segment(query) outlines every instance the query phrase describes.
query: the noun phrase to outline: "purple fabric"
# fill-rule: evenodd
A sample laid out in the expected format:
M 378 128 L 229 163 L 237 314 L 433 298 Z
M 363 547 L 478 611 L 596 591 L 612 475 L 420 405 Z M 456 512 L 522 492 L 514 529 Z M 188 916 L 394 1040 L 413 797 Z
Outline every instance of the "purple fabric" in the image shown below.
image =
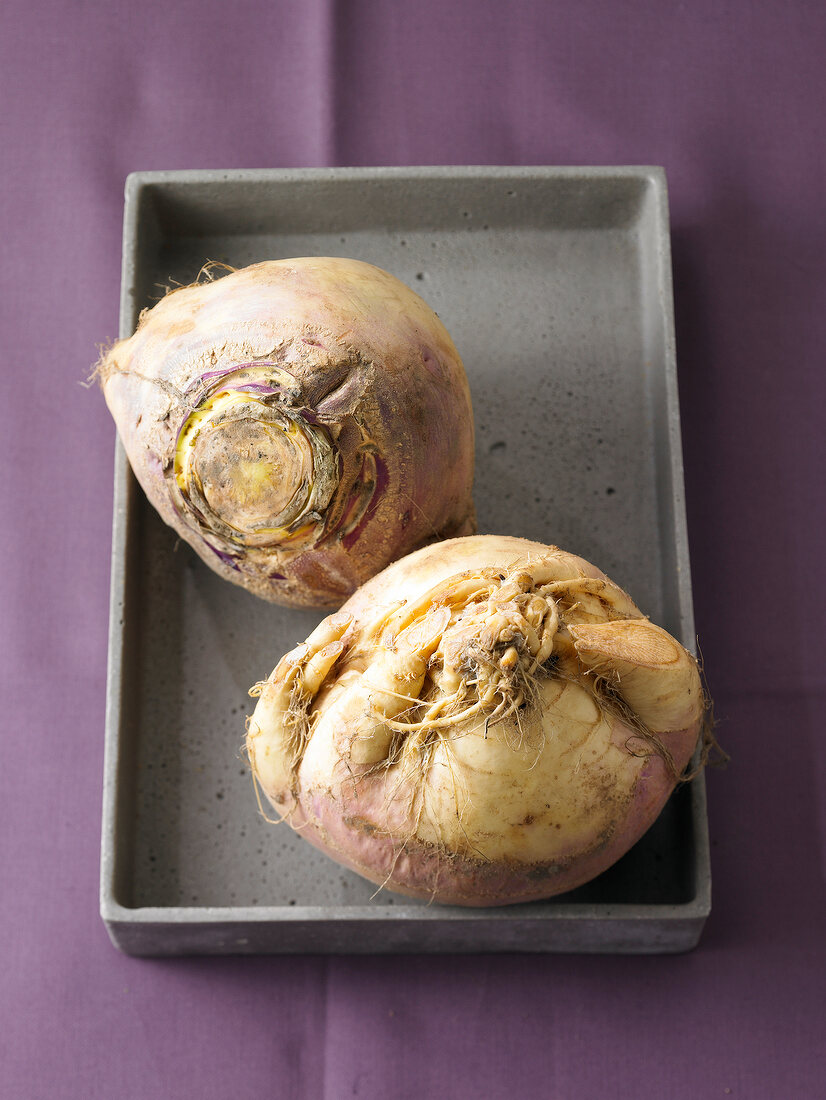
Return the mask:
M 816 706 L 823 699 L 824 539 L 822 410 L 826 397 L 826 310 L 823 110 L 826 7 L 817 0 L 697 0 L 689 4 L 419 0 L 415 3 L 146 0 L 140 4 L 6 0 L 0 46 L 2 451 L 0 608 L 4 754 L 0 778 L 0 945 L 0 1096 L 69 1098 L 406 1097 L 815 1097 L 826 1075 L 823 1017 L 826 1006 L 826 767 Z M 78 384 L 117 325 L 123 179 L 129 170 L 411 163 L 663 164 L 669 175 L 687 491 L 698 629 L 730 768 L 709 776 L 715 906 L 698 951 L 679 957 L 306 958 L 134 960 L 115 952 L 98 917 L 98 866 L 114 430 L 101 398 Z

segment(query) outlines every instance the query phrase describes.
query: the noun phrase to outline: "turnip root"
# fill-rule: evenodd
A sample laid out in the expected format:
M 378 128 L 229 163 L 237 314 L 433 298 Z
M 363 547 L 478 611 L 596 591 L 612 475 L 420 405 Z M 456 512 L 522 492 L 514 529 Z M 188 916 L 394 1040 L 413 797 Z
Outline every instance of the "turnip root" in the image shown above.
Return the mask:
M 587 561 L 553 547 L 511 537 L 475 536 L 428 546 L 387 567 L 279 663 L 268 680 L 251 691 L 260 696 L 248 726 L 246 748 L 254 778 L 280 816 L 317 847 L 373 882 L 402 894 L 460 905 L 497 905 L 550 897 L 592 879 L 622 856 L 653 823 L 692 757 L 704 725 L 705 699 L 696 661 L 671 635 L 645 618 L 627 594 Z
M 171 293 L 142 315 L 135 335 L 114 345 L 97 366 L 104 392 L 135 475 L 158 512 L 215 571 L 262 597 L 282 604 L 334 607 L 389 562 L 434 539 L 473 533 L 473 425 L 469 388 L 461 360 L 444 326 L 423 300 L 393 276 L 367 263 L 339 258 L 304 258 L 264 262 Z

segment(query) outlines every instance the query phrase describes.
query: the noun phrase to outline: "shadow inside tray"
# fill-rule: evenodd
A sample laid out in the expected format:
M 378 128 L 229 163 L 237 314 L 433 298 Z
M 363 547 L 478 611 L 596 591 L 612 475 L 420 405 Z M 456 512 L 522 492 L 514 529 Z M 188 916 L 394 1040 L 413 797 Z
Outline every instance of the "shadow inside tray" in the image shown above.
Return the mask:
M 693 872 L 694 860 L 690 789 L 683 787 L 674 792 L 659 818 L 645 836 L 619 861 L 592 881 L 562 896 L 558 900 L 571 903 L 637 904 L 646 905 L 681 905 L 692 901 L 696 894 Z

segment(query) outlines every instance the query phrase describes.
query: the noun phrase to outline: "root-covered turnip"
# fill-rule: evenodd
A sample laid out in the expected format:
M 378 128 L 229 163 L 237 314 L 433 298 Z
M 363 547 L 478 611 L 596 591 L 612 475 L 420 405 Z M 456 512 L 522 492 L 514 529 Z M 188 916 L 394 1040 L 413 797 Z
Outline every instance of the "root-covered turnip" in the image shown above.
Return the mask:
M 338 613 L 325 619 L 307 641 L 282 659 L 268 680 L 252 691 L 261 695 L 248 725 L 247 752 L 255 779 L 281 817 L 330 856 L 376 883 L 401 893 L 453 904 L 496 905 L 549 897 L 592 879 L 623 855 L 653 823 L 693 755 L 704 724 L 705 701 L 696 661 L 674 638 L 643 616 L 629 596 L 588 562 L 555 548 L 511 537 L 477 536 L 431 545 L 393 564 L 362 587 Z
M 134 336 L 115 345 L 102 360 L 97 371 L 134 473 L 159 514 L 220 574 L 268 600 L 293 605 L 336 606 L 389 562 L 432 540 L 470 533 L 475 529 L 472 499 L 473 429 L 469 388 L 461 360 L 444 326 L 422 299 L 393 276 L 369 264 L 339 258 L 305 258 L 264 262 L 172 292 L 143 314 Z

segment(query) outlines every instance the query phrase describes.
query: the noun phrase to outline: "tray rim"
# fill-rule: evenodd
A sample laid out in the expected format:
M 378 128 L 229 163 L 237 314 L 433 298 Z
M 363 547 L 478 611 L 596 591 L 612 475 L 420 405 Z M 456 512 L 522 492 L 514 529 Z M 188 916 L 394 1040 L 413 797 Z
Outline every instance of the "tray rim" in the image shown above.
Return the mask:
M 711 908 L 710 844 L 708 830 L 705 776 L 701 773 L 690 782 L 691 816 L 694 833 L 694 896 L 684 902 L 672 904 L 565 902 L 564 895 L 547 903 L 483 908 L 405 906 L 403 898 L 393 907 L 348 906 L 345 910 L 322 906 L 126 906 L 117 901 L 115 880 L 118 825 L 118 779 L 122 761 L 119 727 L 124 684 L 124 641 L 122 628 L 127 582 L 126 555 L 135 494 L 139 491 L 119 438 L 115 442 L 113 512 L 99 895 L 100 914 L 114 945 L 123 948 L 118 928 L 128 925 L 233 926 L 341 923 L 467 923 L 608 922 L 686 922 L 692 927 L 692 942 L 668 950 L 687 950 L 695 945 Z M 538 179 L 637 179 L 646 183 L 654 199 L 657 234 L 658 286 L 663 329 L 665 404 L 667 410 L 675 551 L 684 565 L 676 579 L 682 642 L 694 648 L 694 624 L 678 394 L 667 180 L 664 167 L 655 165 L 577 166 L 438 165 L 413 166 L 150 170 L 131 172 L 125 179 L 119 332 L 122 339 L 132 334 L 139 309 L 132 296 L 141 199 L 146 189 L 166 185 L 216 185 L 237 182 L 294 184 L 338 180 L 428 181 L 459 178 L 528 181 Z M 639 946 L 631 951 L 648 952 L 655 949 Z M 153 950 L 134 953 L 163 954 Z

